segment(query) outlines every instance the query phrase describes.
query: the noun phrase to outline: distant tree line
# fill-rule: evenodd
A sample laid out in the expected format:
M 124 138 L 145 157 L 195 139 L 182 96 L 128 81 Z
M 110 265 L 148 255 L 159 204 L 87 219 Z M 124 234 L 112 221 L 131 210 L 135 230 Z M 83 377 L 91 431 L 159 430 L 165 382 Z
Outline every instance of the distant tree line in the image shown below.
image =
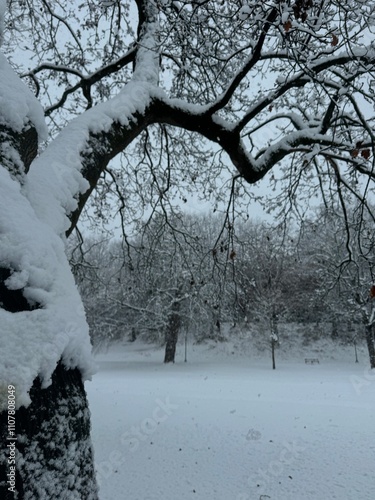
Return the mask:
M 300 223 L 281 224 L 277 226 L 254 220 L 231 222 L 209 215 L 182 215 L 171 218 L 155 217 L 151 223 L 143 225 L 138 236 L 131 241 L 95 238 L 73 239 L 70 243 L 70 261 L 84 300 L 94 347 L 100 347 L 113 341 L 125 338 L 133 341 L 138 338 L 166 346 L 166 362 L 173 361 L 178 335 L 187 330 L 197 343 L 207 339 L 224 340 L 223 325 L 258 325 L 273 341 L 277 339 L 278 324 L 291 322 L 307 325 L 315 324 L 315 332 L 347 343 L 366 338 L 371 364 L 375 364 L 372 287 L 374 280 L 374 245 L 371 221 L 367 221 L 354 210 L 343 221 L 334 211 L 320 209 Z M 353 239 L 348 240 L 348 231 L 353 230 L 356 223 L 361 225 L 361 248 L 357 248 Z

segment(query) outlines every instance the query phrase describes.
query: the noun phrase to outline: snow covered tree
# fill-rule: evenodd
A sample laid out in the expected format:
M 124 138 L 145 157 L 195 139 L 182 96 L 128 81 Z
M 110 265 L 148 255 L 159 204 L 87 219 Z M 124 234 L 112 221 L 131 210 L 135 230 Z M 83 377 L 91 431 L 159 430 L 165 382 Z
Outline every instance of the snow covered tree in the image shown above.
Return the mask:
M 299 208 L 298 200 L 320 193 L 325 198 L 336 195 L 344 204 L 346 191 L 362 202 L 363 211 L 371 211 L 366 198 L 374 182 L 374 119 L 369 109 L 374 103 L 375 49 L 373 39 L 375 8 L 374 0 L 211 0 L 127 0 L 70 2 L 68 6 L 56 0 L 10 2 L 6 15 L 6 0 L 0 0 L 3 49 L 0 61 L 0 239 L 1 345 L 0 362 L 2 439 L 7 433 L 7 389 L 16 387 L 18 438 L 15 480 L 18 498 L 97 498 L 89 434 L 89 418 L 82 380 L 91 374 L 90 351 L 86 321 L 64 251 L 64 238 L 73 231 L 90 196 L 96 201 L 95 216 L 102 219 L 114 199 L 123 222 L 139 220 L 149 205 L 153 212 L 168 213 L 176 196 L 187 202 L 187 193 L 200 189 L 203 195 L 221 201 L 226 192 L 216 186 L 217 178 L 223 187 L 230 171 L 228 195 L 234 204 L 243 199 L 249 187 L 271 171 L 271 181 L 281 183 L 280 205 Z M 1 450 L 1 496 L 12 494 L 8 489 L 6 451 Z M 36 97 L 41 101 L 49 130 L 48 135 Z M 11 69 L 9 63 L 32 89 L 35 96 Z M 48 140 L 37 155 L 37 140 Z M 109 162 L 122 153 L 121 166 Z
M 315 226 L 315 239 L 314 243 L 316 260 L 320 261 L 320 292 L 324 297 L 328 318 L 332 323 L 332 337 L 342 337 L 343 324 L 354 322 L 358 325 L 356 330 L 363 333 L 368 348 L 369 358 L 371 368 L 375 368 L 375 337 L 374 333 L 375 317 L 375 310 L 373 298 L 373 284 L 375 280 L 375 266 L 373 220 L 363 216 L 361 204 L 348 205 L 344 218 L 339 216 L 339 210 L 331 211 L 323 210 L 316 218 L 315 223 L 311 222 L 311 226 Z M 357 235 L 357 239 L 353 237 L 353 233 Z

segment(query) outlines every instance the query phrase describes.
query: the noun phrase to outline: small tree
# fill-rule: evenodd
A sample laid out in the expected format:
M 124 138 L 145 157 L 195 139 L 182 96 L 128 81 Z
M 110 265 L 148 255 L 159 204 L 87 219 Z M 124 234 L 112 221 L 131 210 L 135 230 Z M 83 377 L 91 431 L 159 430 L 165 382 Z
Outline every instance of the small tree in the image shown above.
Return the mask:
M 181 327 L 181 317 L 180 308 L 181 298 L 181 294 L 178 289 L 175 296 L 172 300 L 172 302 L 168 316 L 167 324 L 165 334 L 165 352 L 164 363 L 168 363 L 175 362 L 175 356 L 177 343 L 179 334 Z

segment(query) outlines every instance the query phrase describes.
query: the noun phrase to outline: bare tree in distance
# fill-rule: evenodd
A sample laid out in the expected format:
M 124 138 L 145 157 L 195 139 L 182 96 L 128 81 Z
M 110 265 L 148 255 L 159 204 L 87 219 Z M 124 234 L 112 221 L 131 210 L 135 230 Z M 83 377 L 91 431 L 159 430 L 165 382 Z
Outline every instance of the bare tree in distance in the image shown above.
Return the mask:
M 338 217 L 337 212 L 322 210 L 314 225 L 315 233 L 313 246 L 316 251 L 316 259 L 321 261 L 320 270 L 320 279 L 323 285 L 321 290 L 325 295 L 325 300 L 330 306 L 333 326 L 338 329 L 337 318 L 341 324 L 350 321 L 354 321 L 362 325 L 367 346 L 371 368 L 375 368 L 375 337 L 374 333 L 375 315 L 374 293 L 375 267 L 373 221 L 367 217 L 363 217 L 361 206 L 349 205 L 344 217 Z M 332 334 L 339 335 L 337 331 Z
M 49 498 L 97 498 L 89 434 L 89 418 L 82 379 L 90 374 L 87 327 L 80 309 L 80 301 L 63 252 L 64 238 L 73 232 L 90 196 L 96 200 L 94 218 L 106 219 L 113 199 L 124 224 L 124 238 L 128 237 L 125 223 L 141 221 L 147 210 L 167 216 L 174 208 L 174 199 L 196 190 L 216 203 L 225 200 L 236 208 L 251 186 L 269 174 L 272 183 L 281 183 L 280 206 L 301 211 L 300 202 L 315 195 L 338 199 L 344 213 L 347 194 L 361 202 L 361 210 L 374 218 L 367 198 L 374 182 L 374 122 L 373 118 L 375 49 L 372 41 L 375 11 L 374 1 L 347 0 L 191 1 L 148 0 L 71 2 L 68 6 L 52 0 L 20 2 L 0 0 L 0 19 L 2 44 L 0 90 L 0 139 L 1 324 L 5 345 L 0 359 L 1 380 L 17 388 L 17 419 L 21 438 L 15 485 L 19 498 L 39 492 Z M 6 460 L 1 455 L 0 492 L 7 499 Z M 49 128 L 47 134 L 36 99 L 40 99 Z M 1 405 L 1 436 L 5 438 L 5 406 Z M 231 176 L 222 186 L 215 185 L 225 169 Z M 52 452 L 45 432 L 58 436 Z M 110 160 L 122 154 L 122 165 L 118 168 Z M 70 406 L 69 419 L 63 418 L 65 405 Z M 16 366 L 9 367 L 8 359 L 17 359 Z M 38 141 L 46 140 L 38 155 Z M 8 61 L 25 82 L 23 86 Z

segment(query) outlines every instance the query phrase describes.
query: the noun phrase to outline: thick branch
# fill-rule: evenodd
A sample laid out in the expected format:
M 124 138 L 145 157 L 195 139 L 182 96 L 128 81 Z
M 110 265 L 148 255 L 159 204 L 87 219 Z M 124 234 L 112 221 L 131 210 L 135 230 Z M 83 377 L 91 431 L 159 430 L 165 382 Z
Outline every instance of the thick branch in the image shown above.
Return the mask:
M 78 207 L 70 216 L 71 224 L 68 234 L 72 231 L 76 224 L 81 211 L 102 173 L 111 159 L 126 148 L 147 126 L 153 123 L 162 123 L 178 127 L 200 134 L 223 148 L 242 177 L 250 184 L 256 183 L 276 164 L 290 154 L 294 153 L 296 147 L 317 144 L 328 147 L 339 147 L 341 144 L 335 144 L 332 138 L 322 133 L 321 129 L 306 128 L 287 134 L 282 140 L 266 149 L 256 158 L 247 152 L 238 130 L 231 128 L 229 123 L 225 122 L 217 117 L 206 114 L 206 110 L 198 107 L 194 109 L 184 108 L 182 102 L 180 107 L 176 101 L 163 100 L 159 96 L 152 99 L 144 112 L 132 116 L 128 125 L 124 127 L 115 122 L 109 131 L 91 135 L 83 156 L 83 168 L 82 173 L 91 186 L 85 193 L 80 195 Z M 329 105 L 329 114 L 332 109 Z
M 254 118 L 262 111 L 268 107 L 275 100 L 285 94 L 290 90 L 294 88 L 300 88 L 312 82 L 312 78 L 314 79 L 321 73 L 326 70 L 337 67 L 348 65 L 354 58 L 352 54 L 346 54 L 335 57 L 327 58 L 324 60 L 305 68 L 304 70 L 286 81 L 273 91 L 268 94 L 257 101 L 254 105 L 250 107 L 246 113 L 236 126 L 236 130 L 240 131 Z M 374 57 L 369 50 L 369 53 L 358 55 L 358 60 L 365 64 L 374 64 Z
M 143 114 L 137 113 L 131 117 L 131 125 L 122 125 L 118 122 L 114 122 L 109 130 L 99 133 L 90 135 L 85 150 L 82 154 L 82 168 L 81 173 L 85 179 L 89 182 L 89 187 L 85 192 L 80 194 L 78 198 L 78 207 L 69 215 L 71 225 L 66 234 L 69 236 L 77 224 L 80 214 L 84 206 L 95 187 L 101 175 L 109 163 L 116 155 L 125 150 L 128 145 L 143 131 L 153 122 L 154 113 L 152 111 L 152 106 L 149 106 Z
M 68 70 L 64 67 L 58 66 L 59 67 L 54 67 L 47 64 L 42 65 L 29 73 L 22 76 L 30 76 L 35 82 L 35 75 L 42 70 L 50 69 L 56 71 L 67 72 L 81 77 L 80 81 L 76 84 L 66 89 L 59 101 L 45 110 L 45 115 L 48 116 L 54 111 L 64 105 L 69 95 L 80 89 L 82 89 L 85 96 L 91 95 L 91 87 L 103 79 L 117 72 L 129 64 L 134 62 L 136 53 L 136 47 L 132 47 L 125 55 L 88 76 L 84 77 L 76 70 Z

